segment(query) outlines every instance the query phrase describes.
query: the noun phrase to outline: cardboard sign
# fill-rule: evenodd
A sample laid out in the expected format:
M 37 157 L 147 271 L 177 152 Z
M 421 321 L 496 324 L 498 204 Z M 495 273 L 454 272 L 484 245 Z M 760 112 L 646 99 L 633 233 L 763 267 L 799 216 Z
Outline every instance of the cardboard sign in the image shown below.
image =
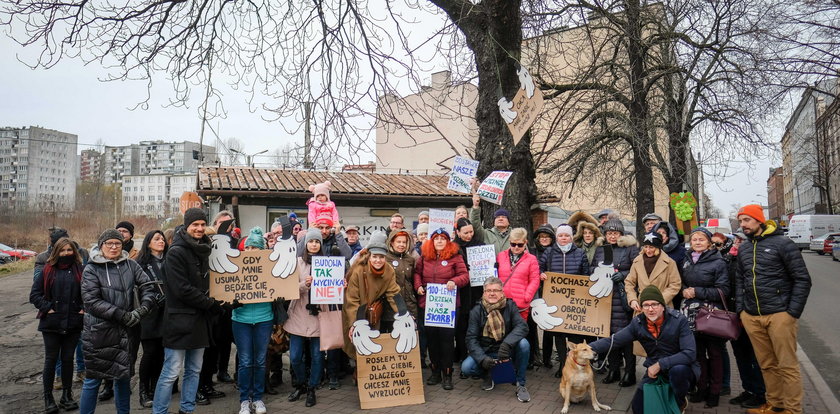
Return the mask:
M 310 300 L 312 304 L 342 304 L 344 298 L 345 278 L 345 258 L 342 256 L 335 257 L 323 256 L 314 256 L 312 259 L 312 280 Z
M 495 276 L 495 270 L 496 255 L 494 245 L 483 245 L 479 246 L 466 247 L 467 260 L 469 265 L 470 283 L 471 287 L 478 287 L 482 286 L 486 278 L 491 276 Z
M 455 222 L 454 217 L 454 210 L 449 210 L 429 209 L 429 234 L 433 233 L 436 229 L 443 228 L 451 237 L 453 234 Z
M 211 262 L 210 279 L 210 296 L 217 300 L 231 302 L 235 299 L 242 303 L 250 303 L 269 302 L 280 296 L 288 300 L 299 298 L 299 278 L 296 257 L 292 258 L 293 262 L 289 262 L 288 258 L 280 257 L 278 261 L 271 261 L 270 256 L 273 250 L 261 250 L 243 251 L 235 257 L 226 255 L 214 248 L 210 258 Z M 226 266 L 225 272 L 219 272 L 213 269 L 221 270 L 220 266 Z
M 447 289 L 445 284 L 427 284 L 425 291 L 426 295 L 425 326 L 432 326 L 448 328 L 454 328 L 456 319 L 456 308 L 457 288 L 450 291 Z
M 557 307 L 557 311 L 552 314 L 552 316 L 563 318 L 563 323 L 555 327 L 551 331 L 603 337 L 610 336 L 610 323 L 612 294 L 601 298 L 597 298 L 589 294 L 589 287 L 593 284 L 588 276 L 574 275 L 550 272 L 546 272 L 547 278 L 544 283 L 542 295 L 548 305 Z
M 372 409 L 425 403 L 424 389 L 420 361 L 419 346 L 415 346 L 412 350 L 404 354 L 396 352 L 396 340 L 387 334 L 382 334 L 373 341 L 382 346 L 382 350 L 369 356 L 357 355 L 356 361 L 357 365 L 359 400 L 362 409 Z
M 531 126 L 533 125 L 540 114 L 544 106 L 543 96 L 525 67 L 520 67 L 517 71 L 520 82 L 520 88 L 515 95 L 509 110 L 514 114 L 512 119 L 506 117 L 505 121 L 513 137 L 514 146 L 518 143 Z
M 448 189 L 462 193 L 470 194 L 472 189 L 470 183 L 470 179 L 476 176 L 479 164 L 479 161 L 474 160 L 456 155 L 454 165 L 451 171 L 447 187 Z
M 482 199 L 498 205 L 502 204 L 504 194 L 504 190 L 512 173 L 507 171 L 494 171 L 483 181 L 476 192 L 477 195 Z
M 179 201 L 179 209 L 182 216 L 188 209 L 193 208 L 201 208 L 203 204 L 203 200 L 197 193 L 188 191 L 181 194 Z

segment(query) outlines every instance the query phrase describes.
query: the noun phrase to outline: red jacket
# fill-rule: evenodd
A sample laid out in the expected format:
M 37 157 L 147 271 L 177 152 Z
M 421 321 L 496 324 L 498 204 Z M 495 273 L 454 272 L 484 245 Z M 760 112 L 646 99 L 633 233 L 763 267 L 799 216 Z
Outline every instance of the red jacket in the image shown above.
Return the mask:
M 436 259 L 432 260 L 422 257 L 418 259 L 415 264 L 414 275 L 414 287 L 415 291 L 420 287 L 429 283 L 444 284 L 451 280 L 455 283 L 458 288 L 466 287 L 469 283 L 469 275 L 464 261 L 461 255 L 457 254 L 446 260 L 442 260 Z M 418 306 L 425 309 L 426 295 L 418 295 Z M 460 295 L 456 295 L 456 306 L 460 306 Z M 442 264 L 446 261 L 446 265 Z
M 539 288 L 540 278 L 539 264 L 536 256 L 526 251 L 517 263 L 512 273 L 509 255 L 509 249 L 500 252 L 497 256 L 498 270 L 498 277 L 504 284 L 504 292 L 506 297 L 513 300 L 517 305 L 521 312 L 524 312 L 526 319 L 530 304 Z

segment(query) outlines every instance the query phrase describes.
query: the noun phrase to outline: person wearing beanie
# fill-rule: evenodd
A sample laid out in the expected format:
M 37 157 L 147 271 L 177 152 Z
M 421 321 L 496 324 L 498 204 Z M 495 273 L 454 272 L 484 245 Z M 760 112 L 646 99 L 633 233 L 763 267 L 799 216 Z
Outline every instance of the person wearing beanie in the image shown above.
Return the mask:
M 334 226 L 339 226 L 340 218 L 335 203 L 330 200 L 330 194 L 331 184 L 328 180 L 321 183 L 310 185 L 308 190 L 314 194 L 306 203 L 308 210 L 308 223 L 312 226 L 318 220 L 328 217 Z
M 421 211 L 418 215 L 418 224 L 423 223 L 428 223 L 429 221 L 429 212 L 425 210 Z
M 570 225 L 564 223 L 558 226 L 555 231 L 555 241 L 543 254 L 538 261 L 541 284 L 547 279 L 546 272 L 553 272 L 578 275 L 589 275 L 589 264 L 584 251 L 576 246 L 572 241 L 573 231 Z M 590 340 L 591 338 L 582 335 L 557 333 L 543 330 L 542 364 L 548 369 L 553 368 L 552 357 L 552 342 L 557 352 L 560 363 L 555 377 L 560 377 L 567 352 L 566 338 L 577 343 L 581 342 L 585 339 Z
M 641 414 L 647 412 L 644 407 L 645 393 L 644 384 L 653 382 L 661 375 L 665 375 L 675 395 L 679 411 L 683 412 L 687 404 L 686 396 L 700 373 L 700 367 L 696 360 L 696 344 L 687 319 L 681 312 L 666 307 L 666 300 L 656 286 L 650 285 L 640 292 L 642 313 L 632 318 L 633 321 L 610 337 L 603 338 L 589 344 L 599 354 L 633 345 L 633 341 L 639 341 L 647 356 L 644 363 L 645 373 L 632 399 L 631 406 L 633 414 Z
M 244 246 L 246 251 L 251 250 L 260 250 L 265 249 L 266 241 L 263 235 L 263 230 L 259 227 L 255 227 L 250 230 L 249 235 L 245 241 Z
M 138 249 L 134 247 L 134 243 L 133 239 L 135 231 L 135 228 L 133 224 L 127 221 L 120 221 L 114 228 L 121 233 L 123 237 L 123 242 L 124 244 L 123 249 L 129 253 L 129 258 L 134 259 L 138 253 Z
M 310 228 L 315 228 L 320 230 L 322 238 L 321 250 L 322 249 L 321 255 L 326 256 L 344 256 L 346 260 L 351 260 L 355 256 L 352 250 L 340 229 L 338 222 L 334 222 L 328 213 L 324 213 L 314 222 L 310 222 Z M 301 236 L 300 232 L 297 241 L 297 253 L 300 258 L 305 250 L 305 234 Z
M 82 337 L 85 360 L 86 375 L 80 399 L 80 412 L 93 413 L 99 399 L 99 389 L 105 379 L 112 381 L 111 389 L 117 388 L 115 405 L 121 413 L 130 407 L 130 384 L 136 353 L 132 356 L 132 345 L 140 342 L 139 321 L 147 315 L 155 305 L 153 287 L 148 276 L 136 262 L 128 257 L 128 253 L 124 249 L 124 235 L 115 229 L 106 229 L 98 239 L 97 246 L 91 252 L 91 258 L 82 275 L 82 299 L 86 313 Z
M 469 221 L 473 224 L 475 233 L 487 244 L 493 244 L 496 254 L 509 248 L 510 224 L 510 214 L 507 209 L 501 208 L 497 209 L 493 215 L 495 225 L 491 228 L 483 228 L 481 224 L 480 199 L 477 195 L 473 195 L 473 206 L 469 214 Z
M 428 239 L 429 227 L 428 223 L 420 223 L 415 230 L 417 240 L 414 248 L 418 258 L 421 253 L 420 249 L 423 242 Z
M 736 284 L 736 309 L 750 338 L 765 381 L 766 389 L 766 403 L 764 408 L 798 414 L 802 413 L 803 390 L 798 359 L 796 354 L 798 329 L 797 320 L 804 310 L 811 288 L 811 278 L 800 251 L 791 239 L 786 236 L 773 220 L 765 220 L 762 207 L 754 204 L 742 207 L 736 216 L 747 239 L 739 245 L 737 257 L 738 268 Z M 746 411 L 758 414 L 760 408 Z
M 174 384 L 180 374 L 179 370 L 183 367 L 184 373 L 182 378 L 180 411 L 187 412 L 195 411 L 199 377 L 204 361 L 204 351 L 211 345 L 210 334 L 211 321 L 225 313 L 222 302 L 208 296 L 209 288 L 209 257 L 212 249 L 210 238 L 206 236 L 207 216 L 201 208 L 189 208 L 184 215 L 184 224 L 176 228 L 164 265 L 165 280 L 163 285 L 166 302 L 164 317 L 163 341 L 165 356 L 164 366 L 156 385 L 152 413 L 157 414 L 167 414 Z
M 639 250 L 635 237 L 626 233 L 620 218 L 610 217 L 602 226 L 604 233 L 603 244 L 596 248 L 594 258 L 590 265 L 589 275 L 594 273 L 596 268 L 601 265 L 611 265 L 615 271 L 612 276 L 613 290 L 611 305 L 610 334 L 614 334 L 628 325 L 632 319 L 632 309 L 628 304 L 624 280 L 630 272 L 634 259 L 639 256 Z M 626 387 L 636 384 L 635 367 L 635 357 L 632 344 L 617 349 L 613 349 L 608 356 L 609 372 L 602 382 L 607 384 L 619 381 L 619 386 Z M 622 377 L 620 370 L 623 361 L 625 372 Z
M 415 290 L 418 296 L 419 315 L 425 315 L 426 295 L 426 286 L 430 283 L 445 284 L 447 289 L 465 288 L 470 282 L 469 275 L 464 259 L 459 253 L 459 246 L 450 240 L 449 234 L 441 228 L 434 231 L 422 246 L 422 256 L 416 263 L 413 278 Z M 433 385 L 442 384 L 444 391 L 453 389 L 452 379 L 454 351 L 454 329 L 437 327 L 424 326 L 425 333 L 428 343 L 428 350 L 432 374 L 426 381 L 426 385 Z M 456 308 L 460 306 L 460 297 L 456 297 Z
M 663 242 L 661 236 L 657 233 L 652 231 L 645 234 L 642 239 L 642 253 L 634 259 L 630 271 L 624 282 L 624 286 L 627 297 L 627 302 L 637 315 L 642 312 L 641 301 L 638 294 L 650 286 L 655 286 L 663 297 L 665 306 L 674 309 L 673 299 L 680 291 L 682 282 L 675 262 L 666 254 L 662 254 L 662 248 Z

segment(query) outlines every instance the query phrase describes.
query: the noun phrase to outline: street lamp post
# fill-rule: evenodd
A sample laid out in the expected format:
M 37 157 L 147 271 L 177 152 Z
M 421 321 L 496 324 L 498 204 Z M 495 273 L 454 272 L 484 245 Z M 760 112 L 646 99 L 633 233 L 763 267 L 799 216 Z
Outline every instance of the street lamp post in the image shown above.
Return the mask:
M 253 157 L 267 152 L 269 150 L 264 150 L 250 155 L 246 154 L 235 149 L 230 149 L 230 151 L 238 154 L 243 155 L 246 157 L 246 165 L 250 167 L 254 167 L 253 161 Z

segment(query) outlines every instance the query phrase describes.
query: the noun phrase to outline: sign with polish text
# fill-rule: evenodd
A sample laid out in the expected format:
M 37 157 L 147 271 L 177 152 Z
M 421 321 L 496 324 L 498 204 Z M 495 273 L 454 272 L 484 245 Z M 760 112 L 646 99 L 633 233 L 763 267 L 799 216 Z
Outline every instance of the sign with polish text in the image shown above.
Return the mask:
M 447 187 L 448 189 L 462 193 L 469 194 L 472 192 L 471 184 L 470 182 L 472 178 L 476 177 L 479 164 L 479 161 L 474 160 L 456 155 L 455 160 L 449 179 Z
M 503 200 L 505 187 L 513 172 L 505 171 L 493 171 L 481 184 L 476 192 L 477 195 L 482 199 L 501 206 Z
M 453 236 L 455 221 L 454 219 L 455 215 L 454 210 L 449 210 L 429 209 L 429 234 L 442 227 L 450 236 Z
M 312 304 L 342 304 L 344 299 L 345 277 L 345 258 L 341 256 L 314 256 L 312 259 L 312 275 L 311 294 L 310 298 Z
M 455 328 L 457 288 L 452 290 L 448 290 L 445 284 L 427 284 L 425 289 L 426 299 L 426 308 L 424 318 L 425 326 L 431 326 L 449 328 Z
M 486 278 L 491 276 L 495 276 L 495 267 L 496 257 L 494 245 L 467 246 L 466 250 L 467 258 L 469 266 L 470 286 L 474 287 L 478 287 L 482 286 Z

